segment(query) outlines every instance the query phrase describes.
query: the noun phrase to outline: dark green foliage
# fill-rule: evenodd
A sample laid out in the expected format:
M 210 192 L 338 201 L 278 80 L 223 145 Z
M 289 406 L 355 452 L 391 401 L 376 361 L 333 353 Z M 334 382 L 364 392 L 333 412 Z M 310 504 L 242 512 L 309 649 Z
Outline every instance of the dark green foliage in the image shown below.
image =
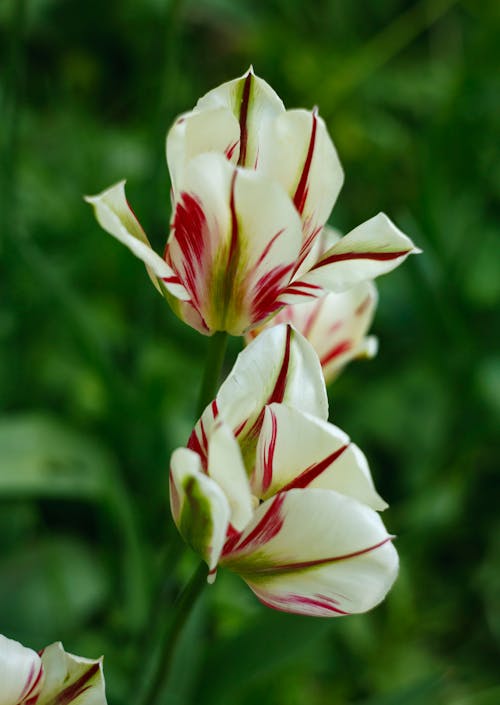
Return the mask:
M 173 528 L 168 507 L 167 461 L 173 448 L 185 442 L 193 421 L 206 340 L 179 322 L 150 284 L 141 264 L 99 228 L 83 198 L 126 176 L 130 200 L 157 250 L 164 245 L 170 214 L 163 139 L 170 121 L 207 90 L 254 65 L 290 107 L 318 105 L 333 134 L 347 177 L 331 222 L 345 231 L 384 209 L 425 251 L 379 282 L 381 300 L 373 332 L 380 337 L 380 355 L 372 362 L 353 364 L 331 388 L 332 417 L 365 450 L 381 493 L 392 504 L 385 521 L 396 535 L 402 562 L 401 576 L 386 602 L 372 614 L 330 621 L 314 621 L 267 611 L 234 575 L 221 573 L 199 608 L 185 638 L 165 702 L 229 705 L 336 705 L 497 705 L 500 637 L 499 447 L 500 385 L 499 331 L 500 269 L 498 226 L 500 93 L 498 89 L 500 13 L 496 2 L 386 0 L 371 3 L 340 0 L 238 0 L 108 0 L 3 0 L 0 11 L 0 631 L 36 648 L 61 638 L 68 650 L 94 657 L 104 652 L 110 705 L 134 705 L 134 687 L 157 622 L 194 566 Z M 143 626 L 149 602 L 155 606 L 146 633 Z

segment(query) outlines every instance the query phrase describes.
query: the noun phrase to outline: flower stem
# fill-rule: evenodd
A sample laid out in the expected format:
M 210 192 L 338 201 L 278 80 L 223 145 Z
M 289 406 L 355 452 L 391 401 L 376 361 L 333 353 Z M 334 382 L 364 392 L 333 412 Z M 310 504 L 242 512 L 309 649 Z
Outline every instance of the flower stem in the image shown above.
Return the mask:
M 193 609 L 206 583 L 208 569 L 205 563 L 201 562 L 190 580 L 179 595 L 174 604 L 172 617 L 169 611 L 165 613 L 159 633 L 157 646 L 153 654 L 154 664 L 150 675 L 139 701 L 140 705 L 154 705 L 159 702 L 167 683 L 179 639 Z M 204 372 L 201 385 L 196 411 L 196 417 L 200 416 L 204 409 L 216 395 L 226 351 L 228 336 L 226 332 L 216 332 L 209 340 Z
M 228 334 L 223 331 L 218 331 L 210 338 L 203 379 L 200 390 L 196 412 L 196 416 L 199 417 L 205 408 L 215 397 L 224 360 L 228 338 Z
M 178 597 L 174 605 L 174 614 L 167 627 L 162 631 L 160 643 L 158 649 L 158 655 L 154 672 L 140 700 L 141 705 L 154 705 L 159 702 L 167 682 L 178 642 L 184 627 L 198 598 L 206 584 L 208 569 L 205 563 L 201 562 L 195 572 Z

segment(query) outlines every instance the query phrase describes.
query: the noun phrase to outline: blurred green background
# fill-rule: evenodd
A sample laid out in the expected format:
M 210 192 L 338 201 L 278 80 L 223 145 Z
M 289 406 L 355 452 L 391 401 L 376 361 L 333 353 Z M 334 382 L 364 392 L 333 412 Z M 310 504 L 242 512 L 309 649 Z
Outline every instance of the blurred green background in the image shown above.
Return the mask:
M 500 266 L 498 229 L 500 116 L 500 4 L 492 1 L 318 0 L 106 0 L 2 0 L 0 7 L 0 199 L 0 631 L 37 649 L 58 638 L 73 652 L 94 657 L 104 652 L 109 705 L 132 705 L 145 660 L 150 657 L 156 624 L 196 562 L 177 539 L 168 511 L 167 470 L 170 451 L 186 440 L 192 421 L 207 340 L 178 322 L 147 280 L 142 264 L 100 230 L 82 197 L 127 177 L 129 198 L 156 248 L 164 246 L 170 213 L 163 138 L 171 121 L 211 87 L 243 73 L 251 62 L 290 107 L 319 105 L 339 152 L 347 177 L 331 222 L 345 232 L 382 209 L 425 251 L 379 282 L 381 299 L 373 330 L 381 342 L 375 361 L 353 363 L 330 390 L 332 417 L 367 452 L 377 484 L 391 506 L 385 516 L 401 556 L 401 576 L 386 602 L 371 614 L 335 620 L 316 620 L 280 614 L 261 607 L 243 583 L 223 571 L 197 607 L 164 701 L 171 704 L 356 705 L 496 705 L 500 700 L 500 528 L 498 475 L 500 396 L 499 318 Z

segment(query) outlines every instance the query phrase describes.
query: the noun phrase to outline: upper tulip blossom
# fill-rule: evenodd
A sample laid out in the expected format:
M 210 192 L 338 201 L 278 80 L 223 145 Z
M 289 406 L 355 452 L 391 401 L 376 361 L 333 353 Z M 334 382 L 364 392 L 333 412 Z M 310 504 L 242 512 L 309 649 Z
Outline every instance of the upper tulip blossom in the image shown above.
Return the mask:
M 172 184 L 173 211 L 168 241 L 162 257 L 155 253 L 125 197 L 124 181 L 87 200 L 92 204 L 101 227 L 118 239 L 146 264 L 150 277 L 180 318 L 204 334 L 222 330 L 238 336 L 277 312 L 285 304 L 322 296 L 328 291 L 342 291 L 393 269 L 415 250 L 412 242 L 382 213 L 365 222 L 328 249 L 319 261 L 313 256 L 315 245 L 343 183 L 343 172 L 324 122 L 315 111 L 287 110 L 269 85 L 249 71 L 242 77 L 218 87 L 199 100 L 194 110 L 178 118 L 167 137 L 167 156 Z
M 102 661 L 85 659 L 66 653 L 60 643 L 53 644 L 42 650 L 39 654 L 15 641 L 0 635 L 0 705 L 106 705 L 104 678 L 102 671 Z
M 372 357 L 376 354 L 378 345 L 377 340 L 374 336 L 365 336 L 372 322 L 378 298 L 377 290 L 373 282 L 365 281 L 344 292 L 338 293 L 329 293 L 322 297 L 310 301 L 287 305 L 262 326 L 253 329 L 245 336 L 248 342 L 257 336 L 263 328 L 283 323 L 290 323 L 312 344 L 320 360 L 325 380 L 327 384 L 335 378 L 350 360 L 361 357 Z M 341 237 L 331 228 L 325 228 L 322 235 L 322 241 L 319 245 L 317 258 Z
M 377 512 L 387 507 L 374 488 L 365 456 L 343 431 L 326 421 L 326 394 L 318 360 L 308 342 L 290 327 L 276 326 L 264 332 L 243 351 L 219 393 L 200 419 L 186 448 L 177 449 L 172 456 L 170 476 L 171 506 L 175 523 L 183 537 L 206 561 L 213 581 L 218 564 L 239 574 L 263 603 L 276 609 L 315 616 L 335 616 L 366 611 L 382 600 L 397 576 L 397 554 Z

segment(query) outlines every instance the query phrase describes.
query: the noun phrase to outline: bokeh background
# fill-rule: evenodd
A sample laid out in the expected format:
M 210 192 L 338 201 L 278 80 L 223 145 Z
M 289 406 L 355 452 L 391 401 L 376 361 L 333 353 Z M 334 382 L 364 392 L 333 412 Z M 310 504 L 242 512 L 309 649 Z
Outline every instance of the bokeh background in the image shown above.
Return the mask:
M 2 0 L 0 7 L 0 248 L 0 632 L 38 648 L 60 638 L 72 652 L 94 657 L 104 652 L 109 705 L 132 705 L 158 635 L 156 628 L 196 561 L 175 535 L 168 510 L 167 469 L 170 451 L 185 441 L 191 425 L 207 341 L 178 322 L 148 281 L 141 264 L 99 228 L 83 198 L 126 176 L 129 197 L 156 248 L 164 246 L 170 214 L 163 138 L 171 121 L 211 87 L 243 73 L 249 64 L 276 89 L 289 107 L 320 107 L 339 152 L 347 177 L 330 222 L 345 232 L 382 209 L 425 251 L 379 281 L 380 303 L 373 330 L 381 342 L 376 360 L 353 363 L 330 389 L 332 417 L 367 452 L 377 484 L 392 506 L 385 515 L 401 556 L 401 576 L 386 602 L 369 615 L 333 620 L 298 618 L 264 609 L 240 580 L 222 571 L 195 611 L 165 697 L 168 704 L 269 705 L 496 705 L 500 700 L 500 499 L 498 474 L 500 397 L 499 317 L 500 255 L 498 230 L 500 115 L 500 4 L 491 1 L 233 0 Z

